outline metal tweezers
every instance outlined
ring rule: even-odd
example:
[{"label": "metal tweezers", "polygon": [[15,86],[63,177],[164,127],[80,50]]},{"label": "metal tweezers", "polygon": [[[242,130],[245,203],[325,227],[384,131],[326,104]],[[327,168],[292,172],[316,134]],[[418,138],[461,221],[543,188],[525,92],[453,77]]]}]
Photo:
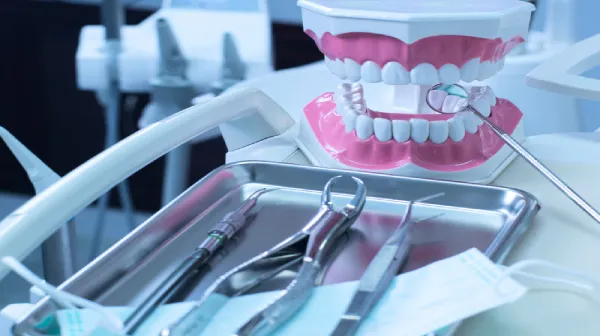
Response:
[{"label": "metal tweezers", "polygon": [[370,313],[387,290],[390,284],[401,268],[408,260],[409,253],[412,245],[412,236],[411,232],[413,220],[411,219],[412,213],[412,204],[422,202],[444,195],[440,193],[409,202],[400,223],[391,236],[382,247],[370,263],[361,278],[357,289],[345,313],[341,318],[331,336],[350,336],[356,334],[362,322]]},{"label": "metal tweezers", "polygon": [[299,231],[273,247],[233,269],[218,279],[207,291],[195,307],[176,323],[161,331],[160,336],[199,336],[226,302],[215,308],[215,298],[229,298],[242,295],[257,287],[263,282],[276,276],[283,271],[300,262],[303,262],[296,276],[279,297],[245,323],[235,334],[239,336],[260,335],[271,334],[298,312],[310,297],[319,277],[323,273],[329,253],[340,236],[350,228],[359,216],[366,202],[366,188],[360,179],[352,177],[357,186],[357,190],[353,199],[341,210],[334,209],[331,188],[343,176],[337,176],[328,181],[324,188],[321,200],[321,205],[316,215]]}]

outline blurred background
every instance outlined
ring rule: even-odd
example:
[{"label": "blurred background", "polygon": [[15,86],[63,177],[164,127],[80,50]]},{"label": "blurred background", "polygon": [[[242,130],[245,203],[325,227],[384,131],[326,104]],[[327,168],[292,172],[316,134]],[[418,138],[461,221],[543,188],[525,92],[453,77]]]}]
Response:
[{"label": "blurred background", "polygon": [[[104,149],[105,124],[103,108],[99,105],[95,93],[78,90],[76,83],[75,55],[82,26],[101,24],[100,0],[0,0],[0,125],[7,129],[43,161],[61,176],[66,174]],[[276,70],[290,68],[322,60],[322,55],[302,30],[300,12],[295,0],[268,0],[268,7],[272,22],[273,63]],[[4,145],[0,143],[0,217],[7,215],[35,193],[23,169]],[[160,210],[164,162],[161,158],[128,179],[137,222],[141,223],[150,214]],[[193,145],[189,181],[195,181],[225,162],[226,147],[221,137]],[[574,5],[574,33],[576,42],[599,33],[598,17],[600,2],[596,0],[575,0]],[[119,122],[120,139],[138,131],[138,121],[150,97],[146,93],[123,94],[121,101],[122,113]],[[160,5],[161,0],[123,0],[127,25],[135,25],[151,15]],[[120,211],[110,210],[106,220],[106,240],[102,242],[104,249],[127,233]],[[600,127],[599,102],[579,101],[583,131],[592,131]],[[87,223],[95,221],[93,207],[84,211],[78,225],[78,238],[84,246],[92,240],[95,231]],[[27,286],[23,283],[16,284],[14,277],[8,277],[0,286],[6,288],[6,281],[24,290],[12,293],[0,292],[0,307],[9,302],[27,301]],[[35,270],[41,268],[38,255],[32,255],[26,263]],[[109,204],[114,210],[121,207],[117,193],[112,192]],[[545,1],[540,0],[535,18],[544,18]],[[532,30],[542,29],[543,20],[534,20]],[[600,79],[600,71],[593,70],[585,75]],[[81,253],[85,256],[79,260],[80,265],[86,262],[87,251]],[[202,38],[203,32],[198,32],[198,38]]]}]

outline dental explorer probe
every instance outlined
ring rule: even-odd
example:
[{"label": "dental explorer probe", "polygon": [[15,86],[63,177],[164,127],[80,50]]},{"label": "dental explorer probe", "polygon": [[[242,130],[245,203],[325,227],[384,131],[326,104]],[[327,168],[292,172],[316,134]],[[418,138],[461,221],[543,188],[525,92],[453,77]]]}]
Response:
[{"label": "dental explorer probe", "polygon": [[413,204],[420,203],[445,195],[444,193],[439,193],[409,202],[400,223],[369,264],[361,278],[358,287],[344,313],[333,332],[330,336],[352,336],[356,334],[362,322],[366,319],[390,286],[391,282],[398,273],[402,267],[408,260],[412,244],[412,236],[411,231],[413,225],[439,216],[437,215],[415,222],[412,218],[412,212]]},{"label": "dental explorer probe", "polygon": [[[473,88],[469,91],[457,84],[449,85],[441,83],[435,85],[427,91],[426,100],[428,106],[434,111],[441,114],[454,114],[466,111],[470,111],[481,120],[507,145],[512,149],[548,180],[566,196],[591,217],[600,225],[600,213],[592,206],[542,163],[506,132],[496,125],[486,117],[476,108],[471,104],[483,98],[489,88],[481,87]],[[431,94],[434,90],[443,90],[451,94],[451,88],[456,88],[457,91],[462,91],[465,95],[453,94],[466,97],[465,103],[459,106],[452,111],[443,111],[442,108],[436,108],[430,100]]]},{"label": "dental explorer probe", "polygon": [[220,248],[248,223],[252,211],[255,207],[260,196],[266,193],[277,190],[279,188],[269,189],[263,188],[254,193],[235,210],[229,213],[210,230],[207,237],[157,288],[150,296],[139,305],[125,321],[125,334],[132,335],[147,318],[153,313],[156,308],[165,303],[172,297],[182,288],[186,288],[189,283],[195,279],[195,276],[199,269],[208,262],[209,258],[215,254]]}]

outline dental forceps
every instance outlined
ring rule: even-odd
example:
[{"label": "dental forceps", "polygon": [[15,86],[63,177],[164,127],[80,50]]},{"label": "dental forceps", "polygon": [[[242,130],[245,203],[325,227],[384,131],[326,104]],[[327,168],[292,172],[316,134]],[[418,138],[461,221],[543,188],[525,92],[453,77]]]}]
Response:
[{"label": "dental forceps", "polygon": [[[419,222],[412,222],[412,207],[414,203],[421,203],[444,195],[444,193],[438,193],[414,201],[410,201],[407,206],[401,222],[370,263],[361,278],[358,287],[345,312],[338,323],[331,336],[348,336],[355,335],[364,319],[366,319],[370,313],[387,290],[393,279],[401,268],[408,260],[412,244],[412,225]],[[423,221],[432,218],[432,217],[422,220]]]},{"label": "dental forceps", "polygon": [[296,276],[280,296],[248,321],[234,335],[266,335],[276,330],[299,310],[309,298],[319,276],[325,268],[325,260],[337,240],[358,218],[366,202],[366,188],[360,179],[352,177],[357,186],[357,190],[352,200],[341,210],[334,209],[331,189],[342,176],[337,176],[328,181],[324,188],[321,200],[321,205],[316,215],[299,231],[273,247],[233,269],[221,277],[206,291],[203,297],[194,308],[178,321],[161,332],[160,336],[199,336],[208,325],[213,317],[226,303],[222,298],[229,298],[242,295],[295,264],[302,263]]},{"label": "dental forceps", "polygon": [[[455,114],[469,110],[491,128],[494,133],[535,169],[545,177],[566,196],[591,217],[600,225],[600,213],[572,189],[563,181],[529,152],[513,138],[503,130],[492,122],[474,107],[472,103],[482,99],[488,89],[485,87],[474,88],[468,92],[464,87],[456,84],[452,85],[448,85],[440,83],[428,90],[426,98],[426,102],[429,107],[436,112],[443,114]],[[443,88],[449,92],[451,88],[455,88],[463,92],[467,102],[454,112],[445,112],[440,108],[436,108],[430,100],[432,91]]]},{"label": "dental forceps", "polygon": [[139,327],[154,311],[157,307],[170,301],[170,299],[178,295],[180,291],[185,290],[188,286],[194,280],[197,273],[222,246],[248,224],[255,208],[259,197],[269,192],[277,190],[278,188],[268,189],[264,188],[255,192],[235,210],[229,213],[210,230],[206,239],[158,286],[156,290],[151,293],[149,297],[140,304],[125,321],[125,331],[127,335],[132,335]]}]

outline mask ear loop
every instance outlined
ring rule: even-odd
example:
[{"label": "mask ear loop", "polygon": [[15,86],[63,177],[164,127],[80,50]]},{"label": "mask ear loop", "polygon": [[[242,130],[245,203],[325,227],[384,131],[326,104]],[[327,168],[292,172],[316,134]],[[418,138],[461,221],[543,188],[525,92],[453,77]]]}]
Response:
[{"label": "mask ear loop", "polygon": [[108,327],[112,328],[114,332],[122,332],[124,328],[124,325],[120,317],[114,314],[101,305],[89,300],[85,299],[64,291],[62,291],[47,283],[32,272],[17,260],[12,257],[2,257],[2,262],[17,274],[27,281],[41,290],[56,302],[64,308],[71,309],[77,309],[77,306],[94,311],[105,317],[109,323]]},{"label": "mask ear loop", "polygon": [[[525,260],[516,263],[510,266],[500,266],[503,270],[496,283],[496,288],[499,292],[501,283],[512,275],[517,275],[534,280],[549,283],[564,285],[587,292],[596,294],[600,287],[600,283],[596,280],[583,273],[576,271],[542,260]],[[565,274],[584,281],[582,282],[561,278],[543,276],[524,271],[525,268],[539,267]],[[600,300],[594,295],[592,297],[596,302],[600,304]]]}]

